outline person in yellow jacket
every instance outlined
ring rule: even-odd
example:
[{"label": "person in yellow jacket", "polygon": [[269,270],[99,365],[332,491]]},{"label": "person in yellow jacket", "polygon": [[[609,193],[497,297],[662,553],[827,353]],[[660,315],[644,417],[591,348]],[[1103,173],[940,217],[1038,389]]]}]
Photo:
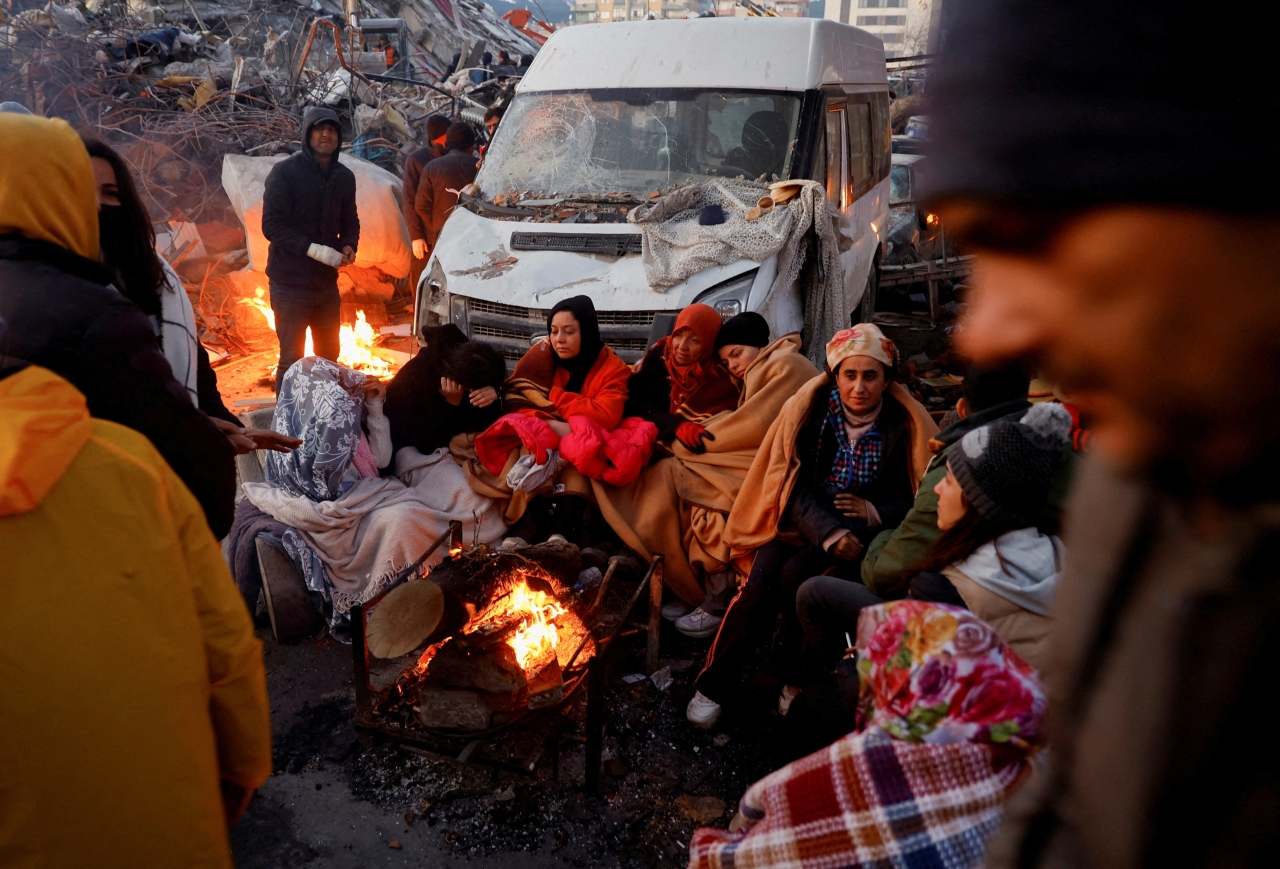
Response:
[{"label": "person in yellow jacket", "polygon": [[42,367],[0,371],[0,867],[232,867],[226,827],[242,814],[251,795],[271,772],[270,729],[261,644],[197,501],[146,438],[129,428],[90,417],[85,398],[70,383]]}]

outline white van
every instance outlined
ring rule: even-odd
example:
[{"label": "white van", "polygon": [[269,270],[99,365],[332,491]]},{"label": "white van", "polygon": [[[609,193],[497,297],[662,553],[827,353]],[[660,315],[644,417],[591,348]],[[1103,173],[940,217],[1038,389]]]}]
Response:
[{"label": "white van", "polygon": [[859,29],[824,19],[710,18],[582,25],[556,31],[519,84],[476,181],[478,196],[464,196],[443,229],[417,290],[415,327],[454,322],[470,337],[496,344],[512,365],[545,330],[545,311],[566,297],[586,293],[599,311],[602,338],[629,363],[640,359],[650,343],[668,331],[676,310],[696,301],[710,304],[725,317],[747,310],[763,313],[775,336],[803,328],[801,294],[793,287],[769,293],[777,270],[775,258],[708,268],[662,294],[648,287],[642,265],[639,229],[626,222],[626,211],[671,185],[722,177],[773,175],[822,181],[844,220],[843,234],[854,241],[841,255],[847,309],[863,320],[873,308],[877,267],[889,206],[890,134],[886,68],[881,39]]}]

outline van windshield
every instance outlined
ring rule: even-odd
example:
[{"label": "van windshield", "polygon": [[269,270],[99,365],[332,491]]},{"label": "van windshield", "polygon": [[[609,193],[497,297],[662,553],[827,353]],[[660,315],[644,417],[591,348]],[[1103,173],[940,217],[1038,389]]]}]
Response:
[{"label": "van windshield", "polygon": [[722,177],[774,175],[789,178],[801,103],[801,94],[693,89],[609,89],[518,94],[512,102],[476,181],[487,199],[511,189],[556,197],[626,193],[643,200],[651,191],[676,183]]}]

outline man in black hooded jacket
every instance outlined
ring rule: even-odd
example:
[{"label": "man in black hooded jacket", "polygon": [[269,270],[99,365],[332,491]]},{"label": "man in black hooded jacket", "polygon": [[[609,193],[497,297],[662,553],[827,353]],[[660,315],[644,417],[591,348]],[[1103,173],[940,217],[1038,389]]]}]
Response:
[{"label": "man in black hooded jacket", "polygon": [[323,107],[310,107],[303,113],[302,150],[273,167],[265,182],[262,228],[269,245],[267,272],[280,349],[277,386],[290,366],[303,355],[306,329],[311,327],[316,355],[335,361],[339,354],[341,300],[337,285],[337,268],[354,262],[359,239],[360,226],[356,204],[355,173],[340,163],[341,129],[337,113]]}]

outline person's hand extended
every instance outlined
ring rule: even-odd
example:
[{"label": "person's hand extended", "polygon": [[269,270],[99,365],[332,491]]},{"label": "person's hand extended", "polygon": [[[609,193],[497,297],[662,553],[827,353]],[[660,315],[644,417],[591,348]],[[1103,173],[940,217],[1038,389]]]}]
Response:
[{"label": "person's hand extended", "polygon": [[344,246],[342,249],[342,265],[345,266],[354,263],[356,258],[356,252],[351,246]]},{"label": "person's hand extended", "polygon": [[843,561],[856,561],[863,551],[863,544],[854,534],[850,533],[840,538],[830,549],[830,554]]},{"label": "person's hand extended", "polygon": [[491,386],[487,386],[480,389],[470,391],[470,401],[472,405],[478,408],[483,408],[489,406],[498,400],[498,394],[496,389]]},{"label": "person's hand extended", "polygon": [[440,392],[449,404],[456,406],[460,404],[467,392],[466,388],[461,384],[446,377],[441,377]]},{"label": "person's hand extended", "polygon": [[704,440],[715,440],[714,436],[709,433],[705,427],[693,422],[686,421],[679,424],[676,431],[676,438],[689,450],[698,454],[705,452]]},{"label": "person's hand extended", "polygon": [[261,449],[268,449],[280,452],[289,452],[302,444],[302,440],[270,430],[242,428],[226,420],[210,417],[216,426],[226,435],[238,454],[244,454]]},{"label": "person's hand extended", "polygon": [[869,522],[870,516],[866,500],[850,493],[840,493],[835,496],[834,505],[837,511],[848,518],[861,519]]},{"label": "person's hand extended", "polygon": [[386,393],[386,386],[377,379],[369,378],[364,385],[365,401],[385,399]]},{"label": "person's hand extended", "polygon": [[412,242],[412,250],[414,258],[421,260],[426,258],[428,251],[425,239],[414,239]]}]

